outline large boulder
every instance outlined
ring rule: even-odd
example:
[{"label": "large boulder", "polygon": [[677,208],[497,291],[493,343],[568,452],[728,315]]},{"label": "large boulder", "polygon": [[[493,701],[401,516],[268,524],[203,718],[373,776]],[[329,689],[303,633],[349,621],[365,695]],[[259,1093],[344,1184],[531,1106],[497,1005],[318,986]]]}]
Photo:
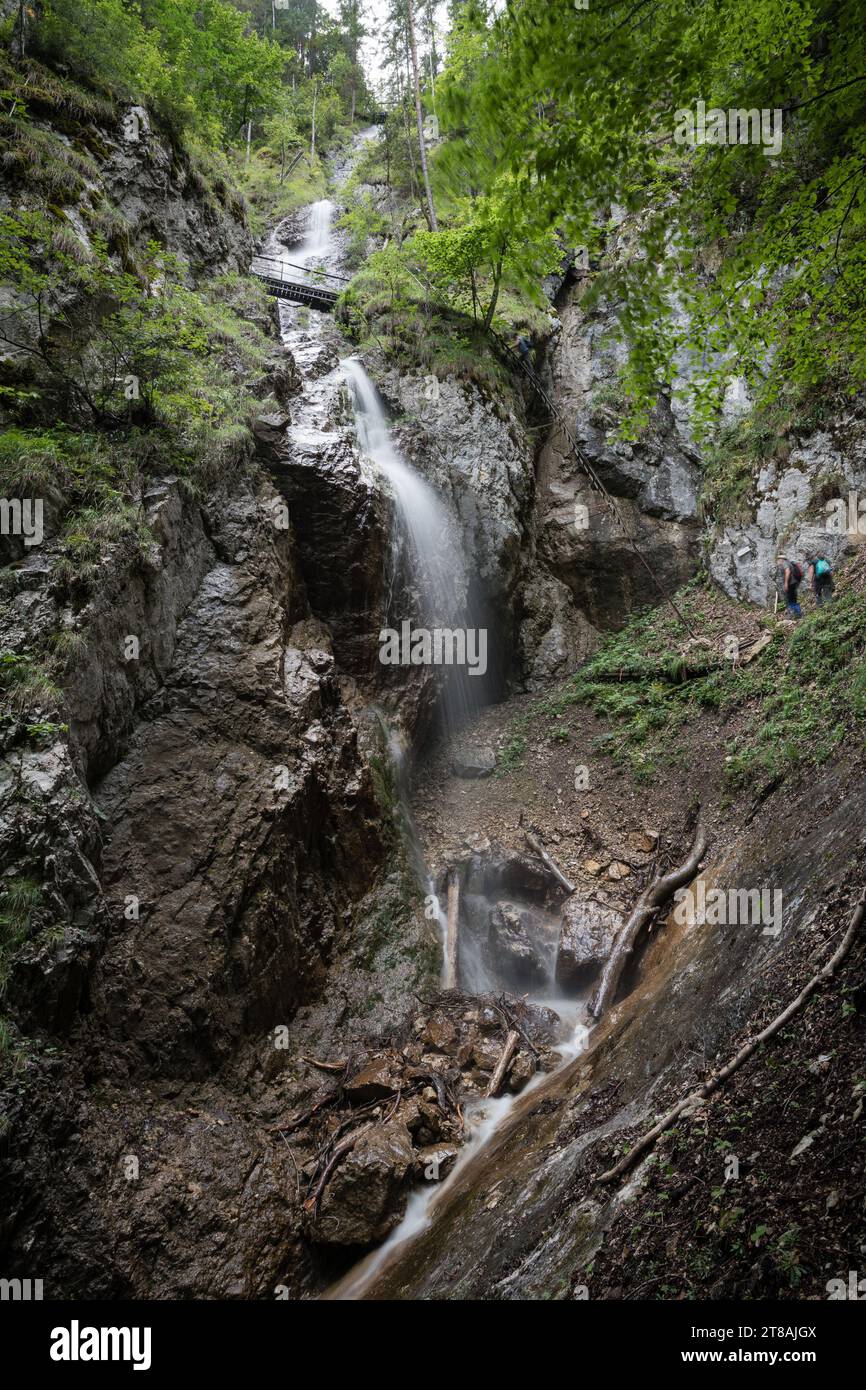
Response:
[{"label": "large boulder", "polygon": [[574,893],[563,906],[556,962],[555,978],[558,985],[568,992],[577,992],[587,987],[593,982],[610,953],[623,921],[620,912],[593,901],[587,901]]},{"label": "large boulder", "polygon": [[404,1214],[408,1192],[407,1173],[415,1168],[417,1157],[409,1132],[402,1121],[395,1120],[386,1125],[376,1125],[359,1139],[354,1148],[336,1169],[323,1194],[317,1218],[311,1222],[310,1235],[319,1244],[343,1246],[366,1245],[383,1240],[398,1223]]},{"label": "large boulder", "polygon": [[465,779],[483,778],[492,774],[496,765],[496,755],[491,746],[480,743],[463,742],[453,752],[451,767],[455,776]]},{"label": "large boulder", "polygon": [[542,922],[532,913],[504,902],[492,909],[489,920],[488,947],[491,962],[496,973],[504,982],[519,988],[530,988],[541,985],[550,979],[552,959],[551,942]]}]

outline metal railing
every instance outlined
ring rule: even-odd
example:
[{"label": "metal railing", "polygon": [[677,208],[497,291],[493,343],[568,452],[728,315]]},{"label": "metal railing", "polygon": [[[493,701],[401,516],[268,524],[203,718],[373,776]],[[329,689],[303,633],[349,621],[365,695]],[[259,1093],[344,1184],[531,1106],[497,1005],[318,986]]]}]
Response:
[{"label": "metal railing", "polygon": [[[293,262],[283,258],[254,256],[251,268],[252,273],[262,278],[269,278],[286,280],[290,283],[298,283],[285,275],[284,267],[290,267],[314,278],[324,278],[349,283],[350,277]],[[278,267],[280,272],[279,277],[270,271],[264,273],[257,271],[254,267],[259,263]]]}]

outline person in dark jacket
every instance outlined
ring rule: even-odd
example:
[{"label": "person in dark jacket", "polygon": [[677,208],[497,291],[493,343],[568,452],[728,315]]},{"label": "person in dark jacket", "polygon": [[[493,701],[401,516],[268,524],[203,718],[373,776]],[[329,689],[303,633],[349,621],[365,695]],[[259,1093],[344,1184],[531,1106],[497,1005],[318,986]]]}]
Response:
[{"label": "person in dark jacket", "polygon": [[777,588],[787,607],[788,612],[794,620],[800,620],[802,613],[798,598],[799,586],[803,579],[802,567],[795,561],[780,556],[777,561],[776,580]]},{"label": "person in dark jacket", "polygon": [[807,580],[811,585],[815,598],[817,606],[824,606],[832,601],[835,586],[832,567],[826,557],[812,553],[807,556]]}]

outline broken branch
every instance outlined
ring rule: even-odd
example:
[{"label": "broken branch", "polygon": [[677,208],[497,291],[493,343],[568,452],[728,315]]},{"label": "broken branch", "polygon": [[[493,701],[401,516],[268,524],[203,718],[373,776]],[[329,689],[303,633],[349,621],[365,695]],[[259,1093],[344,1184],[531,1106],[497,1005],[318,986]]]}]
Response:
[{"label": "broken branch", "polygon": [[653,915],[668,901],[675,891],[693,877],[706,848],[706,835],[699,815],[694,838],[688,857],[682,865],[657,878],[644,890],[624,927],[604,968],[603,974],[590,1008],[591,1014],[597,1019],[613,1001],[621,976],[641,933]]},{"label": "broken branch", "polygon": [[336,1061],[329,1061],[319,1060],[309,1056],[302,1054],[300,1059],[314,1068],[330,1073],[340,1073],[345,1071],[348,1065],[348,1060]]},{"label": "broken branch", "polygon": [[527,831],[524,831],[524,837],[526,842],[568,894],[572,894],[575,890],[575,885],[571,883],[553,859],[540,843],[536,837]]},{"label": "broken branch", "polygon": [[507,1070],[519,1045],[521,1035],[513,1028],[508,1033],[501,1053],[485,1094],[488,1099],[497,1096],[503,1084]]}]

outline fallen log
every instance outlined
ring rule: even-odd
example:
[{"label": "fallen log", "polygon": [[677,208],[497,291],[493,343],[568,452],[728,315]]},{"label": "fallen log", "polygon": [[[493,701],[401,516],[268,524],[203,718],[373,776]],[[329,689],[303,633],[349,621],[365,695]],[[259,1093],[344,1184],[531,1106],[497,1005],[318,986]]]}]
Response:
[{"label": "fallen log", "polygon": [[675,891],[693,877],[706,848],[706,835],[699,815],[691,850],[682,865],[657,878],[643,892],[620,934],[602,973],[602,977],[590,1007],[590,1013],[597,1019],[613,1001],[621,976],[642,931],[659,908],[669,900]]},{"label": "fallen log", "polygon": [[866,917],[866,888],[864,888],[844,938],[837,950],[825,966],[814,975],[790,1004],[759,1033],[745,1043],[730,1061],[695,1091],[691,1092],[670,1109],[653,1127],[642,1136],[614,1167],[604,1172],[595,1180],[597,1184],[609,1184],[629,1171],[641,1156],[654,1146],[656,1141],[684,1111],[708,1098],[755,1053],[759,1047],[773,1036],[800,1011],[817,988],[831,977],[847,955]]},{"label": "fallen log", "polygon": [[572,894],[575,890],[575,885],[571,883],[535,836],[525,830],[524,837],[526,842],[533,851],[541,860],[567,893]]},{"label": "fallen log", "polygon": [[448,881],[444,983],[444,989],[456,989],[458,976],[459,916],[460,885],[458,871],[453,868],[449,874]]},{"label": "fallen log", "polygon": [[496,1097],[501,1089],[509,1066],[519,1046],[520,1034],[513,1029],[508,1032],[504,1045],[485,1094],[487,1098]]}]

